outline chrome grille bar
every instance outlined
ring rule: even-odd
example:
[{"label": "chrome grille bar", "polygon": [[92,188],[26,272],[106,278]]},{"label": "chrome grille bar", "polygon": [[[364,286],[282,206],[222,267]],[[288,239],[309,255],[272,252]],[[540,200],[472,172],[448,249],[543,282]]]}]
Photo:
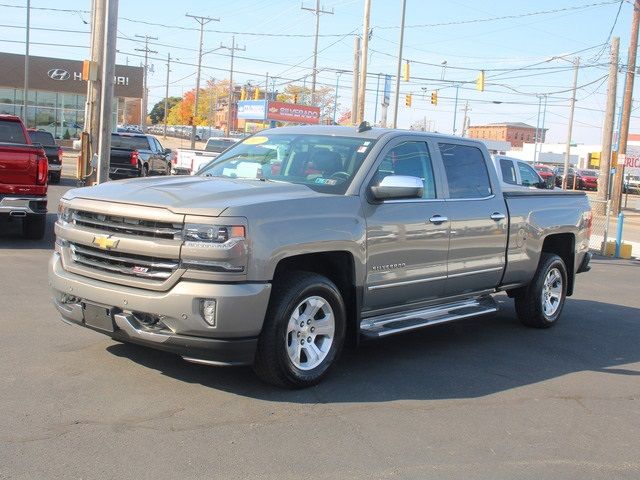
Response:
[{"label": "chrome grille bar", "polygon": [[72,220],[74,224],[96,229],[120,233],[158,238],[175,239],[180,239],[182,234],[182,225],[178,224],[116,216],[112,216],[77,210],[72,212]]}]

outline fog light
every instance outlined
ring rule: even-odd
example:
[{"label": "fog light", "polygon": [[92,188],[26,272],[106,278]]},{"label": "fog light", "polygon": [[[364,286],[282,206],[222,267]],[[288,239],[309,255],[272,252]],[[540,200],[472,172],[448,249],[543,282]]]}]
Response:
[{"label": "fog light", "polygon": [[209,325],[214,326],[216,325],[216,300],[210,299],[202,299],[201,302],[201,314],[204,319]]}]

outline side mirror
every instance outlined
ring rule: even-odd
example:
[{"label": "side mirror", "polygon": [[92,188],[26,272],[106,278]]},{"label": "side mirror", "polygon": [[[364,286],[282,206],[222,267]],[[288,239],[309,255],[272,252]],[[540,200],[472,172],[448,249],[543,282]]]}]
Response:
[{"label": "side mirror", "polygon": [[395,175],[389,175],[382,179],[378,185],[371,187],[371,192],[375,199],[380,200],[411,198],[422,198],[424,187],[423,182],[420,178],[411,176]]}]

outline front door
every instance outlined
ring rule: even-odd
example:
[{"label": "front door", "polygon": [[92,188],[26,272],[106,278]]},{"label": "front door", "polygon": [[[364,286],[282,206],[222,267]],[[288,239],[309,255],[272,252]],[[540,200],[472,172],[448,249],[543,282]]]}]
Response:
[{"label": "front door", "polygon": [[495,173],[491,174],[484,154],[477,146],[449,140],[437,143],[445,173],[448,192],[448,210],[451,222],[448,264],[448,276],[445,291],[447,297],[496,288],[501,279],[505,263],[508,223],[506,205],[501,195],[496,195],[497,179]]},{"label": "front door", "polygon": [[389,175],[403,175],[421,178],[424,184],[424,192],[422,198],[379,201],[365,200],[364,204],[367,227],[367,241],[368,259],[363,310],[377,310],[419,303],[437,298],[443,295],[446,281],[449,228],[447,204],[438,191],[440,182],[436,181],[441,175],[438,169],[434,168],[426,141],[404,141],[398,138],[382,152],[369,185],[374,185]]}]

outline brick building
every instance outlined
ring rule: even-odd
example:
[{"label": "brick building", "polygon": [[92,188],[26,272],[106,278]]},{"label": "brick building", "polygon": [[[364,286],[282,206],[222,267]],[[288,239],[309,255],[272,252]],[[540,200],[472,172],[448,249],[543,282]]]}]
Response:
[{"label": "brick building", "polygon": [[[535,143],[536,127],[520,122],[505,122],[471,126],[468,127],[468,137],[473,138],[492,140],[506,141],[511,143],[512,147],[521,148],[524,143]],[[544,143],[547,129],[540,129],[538,141]]]}]

